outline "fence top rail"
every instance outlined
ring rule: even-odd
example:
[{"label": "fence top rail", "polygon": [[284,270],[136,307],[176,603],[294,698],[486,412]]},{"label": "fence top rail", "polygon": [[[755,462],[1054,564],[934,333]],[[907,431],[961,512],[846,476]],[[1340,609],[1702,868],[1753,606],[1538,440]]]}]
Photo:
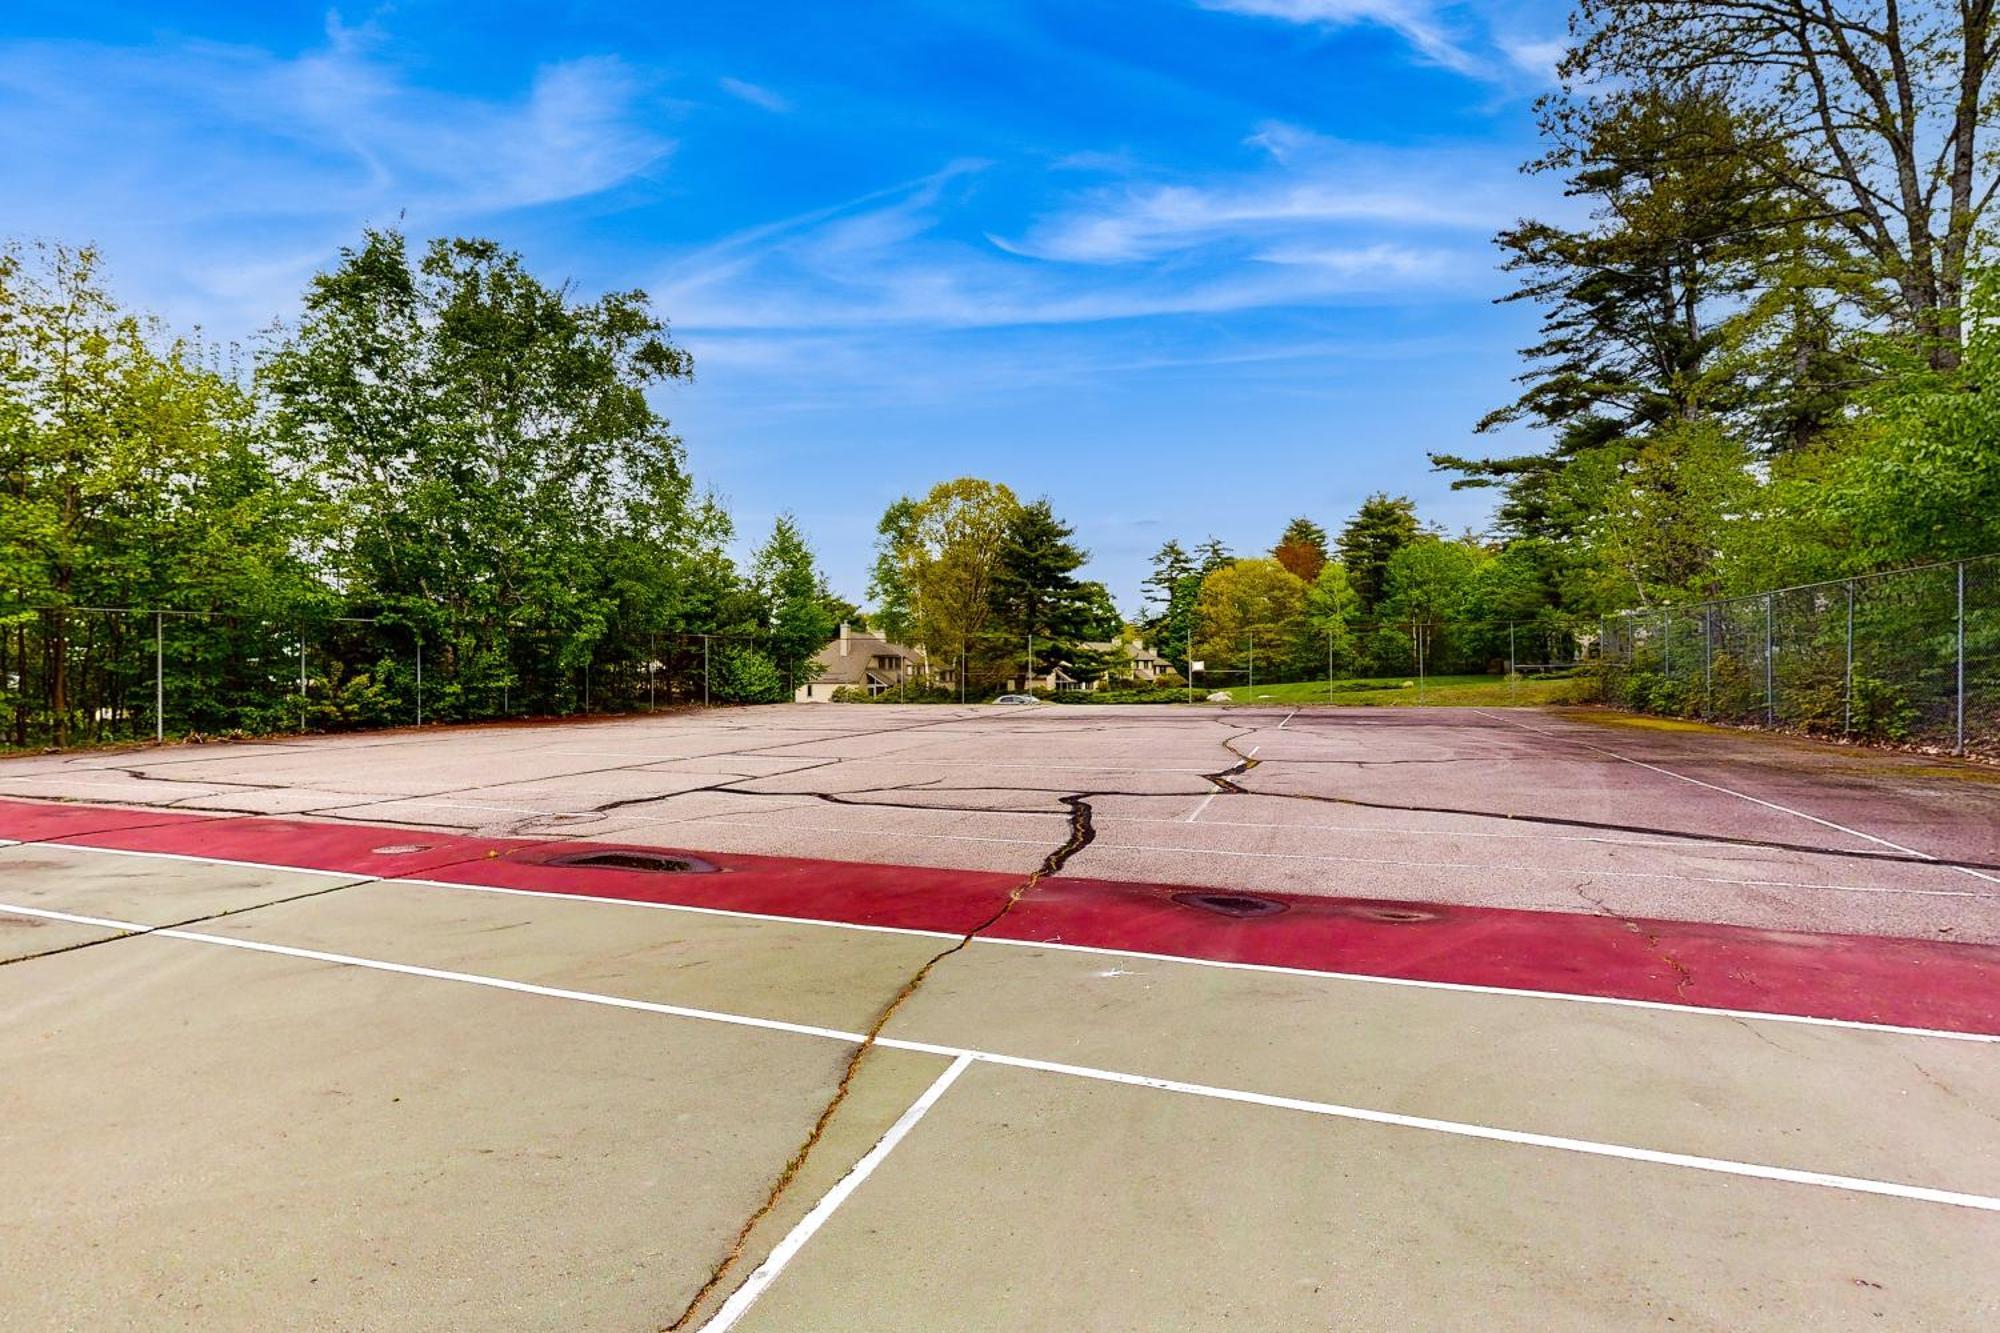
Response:
[{"label": "fence top rail", "polygon": [[1742,594],[1736,596],[1681,603],[1662,603],[1652,607],[1630,608],[1608,614],[1623,618],[1650,617],[1760,601],[1782,595],[1850,585],[1870,581],[1947,569],[1982,565],[1988,562],[2000,562],[2000,551],[1976,556],[1934,561]]}]

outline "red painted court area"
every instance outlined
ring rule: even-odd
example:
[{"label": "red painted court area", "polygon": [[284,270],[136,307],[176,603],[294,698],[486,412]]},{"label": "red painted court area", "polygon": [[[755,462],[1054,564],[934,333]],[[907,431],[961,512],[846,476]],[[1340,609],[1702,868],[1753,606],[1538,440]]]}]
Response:
[{"label": "red painted court area", "polygon": [[[1018,875],[581,841],[488,838],[351,824],[0,801],[0,839],[426,882],[651,903],[763,916],[960,936],[1333,974],[1798,1016],[1881,1025],[2000,1035],[2000,947],[1552,912],[1050,877],[1013,902]],[[616,853],[686,856],[716,867],[711,874],[557,863]]]}]

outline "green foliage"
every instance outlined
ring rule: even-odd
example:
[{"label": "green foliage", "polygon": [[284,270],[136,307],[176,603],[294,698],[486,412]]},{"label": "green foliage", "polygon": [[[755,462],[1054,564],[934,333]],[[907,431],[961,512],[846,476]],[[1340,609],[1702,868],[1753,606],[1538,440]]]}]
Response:
[{"label": "green foliage", "polygon": [[1261,674],[1277,680],[1299,667],[1301,631],[1307,591],[1305,583],[1273,559],[1242,559],[1216,569],[1202,580],[1197,611],[1197,651],[1213,674],[1240,672],[1247,674],[1261,662]]},{"label": "green foliage", "polygon": [[813,658],[836,634],[844,611],[829,596],[811,550],[794,517],[781,513],[775,521],[771,535],[753,556],[751,579],[760,603],[760,622],[766,631],[770,663],[783,678],[798,684],[808,683]]},{"label": "green foliage", "polygon": [[1388,564],[1399,549],[1417,537],[1419,530],[1414,504],[1406,497],[1391,498],[1382,492],[1368,496],[1337,538],[1339,557],[1364,614],[1373,612],[1386,594]]},{"label": "green foliage", "polygon": [[963,647],[970,659],[991,652],[986,636],[993,617],[993,587],[1012,520],[1021,506],[1009,487],[965,476],[936,485],[920,500],[904,497],[890,505],[878,526],[877,556],[870,588],[876,600],[875,624],[893,640],[931,645],[943,653]]},{"label": "green foliage", "polygon": [[711,668],[711,696],[715,702],[742,704],[779,702],[789,698],[784,675],[771,658],[754,648],[732,645],[713,652]]}]

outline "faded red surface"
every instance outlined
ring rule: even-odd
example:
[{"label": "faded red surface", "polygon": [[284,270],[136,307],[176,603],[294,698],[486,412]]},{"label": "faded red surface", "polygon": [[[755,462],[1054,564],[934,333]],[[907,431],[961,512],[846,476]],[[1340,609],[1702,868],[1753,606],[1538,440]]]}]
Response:
[{"label": "faded red surface", "polygon": [[[1043,881],[983,933],[1009,939],[1332,972],[2000,1034],[2000,947],[1854,935],[1811,934],[1582,914],[1215,890],[1232,898],[1256,897],[1283,910],[1238,920],[1189,904],[1190,888],[1059,877]],[[695,906],[854,924],[965,933],[992,919],[1022,880],[1010,874],[679,850],[715,863],[721,873],[681,875],[548,864],[549,858],[614,848],[614,844],[504,839],[272,818],[224,817],[0,800],[0,837],[333,871]]]}]

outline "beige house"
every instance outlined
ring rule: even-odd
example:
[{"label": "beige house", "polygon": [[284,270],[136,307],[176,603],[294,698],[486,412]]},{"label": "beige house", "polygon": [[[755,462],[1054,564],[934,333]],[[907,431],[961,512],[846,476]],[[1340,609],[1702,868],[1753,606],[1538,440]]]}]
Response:
[{"label": "beige house", "polygon": [[1023,683],[1020,677],[1013,677],[1007,686],[1011,690],[1037,690],[1049,692],[1092,691],[1106,688],[1111,676],[1128,676],[1138,681],[1149,683],[1171,673],[1172,669],[1165,659],[1137,638],[1112,641],[1088,641],[1080,643],[1079,647],[1111,662],[1107,668],[1088,674],[1080,672],[1067,663],[1060,663],[1043,672],[1039,672]]},{"label": "beige house", "polygon": [[869,631],[856,631],[843,622],[836,638],[816,654],[811,663],[818,667],[818,676],[795,690],[795,702],[829,702],[837,689],[865,687],[870,694],[879,694],[918,679],[921,654]]}]

